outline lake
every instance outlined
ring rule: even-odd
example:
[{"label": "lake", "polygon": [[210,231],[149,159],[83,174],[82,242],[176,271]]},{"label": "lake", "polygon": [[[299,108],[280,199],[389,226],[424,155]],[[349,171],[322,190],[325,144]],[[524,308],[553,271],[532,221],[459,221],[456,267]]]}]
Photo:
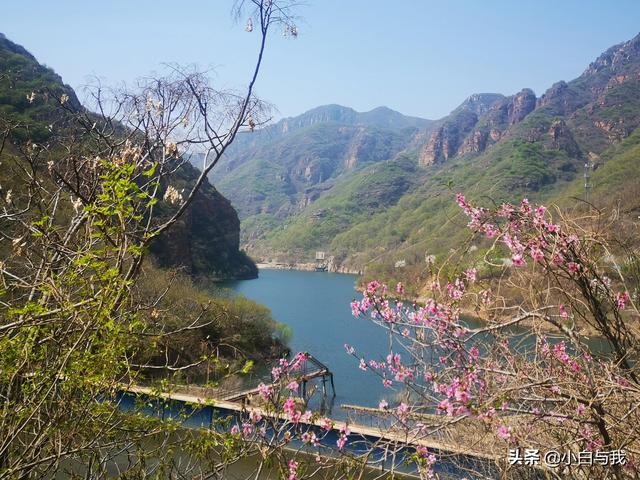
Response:
[{"label": "lake", "polygon": [[[291,328],[293,336],[289,344],[293,352],[306,351],[328,366],[334,375],[336,394],[331,415],[337,419],[344,419],[347,413],[338,407],[343,404],[377,407],[383,397],[392,405],[399,394],[398,390],[384,388],[380,379],[372,373],[361,371],[356,360],[345,352],[344,343],[350,344],[368,359],[381,360],[389,352],[389,337],[385,330],[364,319],[356,319],[351,315],[350,302],[361,295],[354,287],[358,276],[323,272],[265,269],[260,271],[259,279],[228,282],[224,286],[270,308],[275,319]],[[593,353],[606,354],[609,350],[609,345],[600,338],[591,338],[587,342]],[[522,335],[527,335],[528,329],[513,326],[514,343],[522,343]],[[466,317],[465,321],[472,328],[480,325],[476,320]],[[524,343],[533,347],[534,338],[527,338]],[[558,340],[550,337],[552,343]]]},{"label": "lake", "polygon": [[389,339],[386,331],[365,320],[351,317],[350,302],[361,295],[354,287],[358,276],[337,273],[266,269],[260,271],[258,279],[229,282],[224,286],[270,308],[275,319],[291,328],[293,335],[289,344],[293,352],[306,351],[328,366],[334,375],[336,394],[332,416],[344,419],[345,413],[339,407],[340,403],[376,407],[381,399],[385,398],[391,401],[396,392],[383,387],[381,380],[372,373],[360,371],[357,360],[345,352],[344,343],[350,344],[369,358],[379,359],[387,356]]}]

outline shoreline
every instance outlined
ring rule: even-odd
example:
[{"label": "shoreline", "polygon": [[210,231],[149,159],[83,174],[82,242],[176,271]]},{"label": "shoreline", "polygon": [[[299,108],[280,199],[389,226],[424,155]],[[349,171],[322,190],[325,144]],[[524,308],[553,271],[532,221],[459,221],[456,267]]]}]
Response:
[{"label": "shoreline", "polygon": [[[267,262],[255,262],[259,270],[265,269],[284,270],[311,271],[315,271],[315,263],[289,263]],[[330,265],[328,269],[323,271],[331,273],[339,273],[355,275],[362,275],[361,271],[349,269],[345,267],[341,267],[335,268]]]}]

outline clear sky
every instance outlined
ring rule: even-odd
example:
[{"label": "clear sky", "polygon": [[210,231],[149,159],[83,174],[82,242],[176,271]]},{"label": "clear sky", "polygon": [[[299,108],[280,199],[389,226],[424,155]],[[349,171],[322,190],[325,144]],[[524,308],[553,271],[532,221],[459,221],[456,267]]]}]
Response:
[{"label": "clear sky", "polygon": [[[382,104],[406,114],[432,118],[442,117],[473,92],[494,92],[512,94],[527,86],[540,95],[555,81],[575,78],[606,48],[635,36],[640,30],[640,0],[308,0],[299,12],[303,19],[297,41],[275,35],[270,42],[257,94],[275,104],[282,116],[292,116],[322,104],[339,103],[363,112]],[[197,64],[201,68],[213,68],[219,86],[240,87],[246,83],[257,45],[258,35],[244,32],[244,23],[233,23],[230,12],[234,0],[8,0],[1,5],[0,31],[32,52],[42,62],[54,68],[74,89],[85,83],[91,74],[109,83],[127,82],[160,69],[163,63]]]}]

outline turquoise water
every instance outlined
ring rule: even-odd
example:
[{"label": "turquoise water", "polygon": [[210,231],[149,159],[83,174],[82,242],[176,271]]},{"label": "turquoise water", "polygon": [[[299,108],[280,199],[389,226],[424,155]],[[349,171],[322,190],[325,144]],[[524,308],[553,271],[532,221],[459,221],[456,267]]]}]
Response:
[{"label": "turquoise water", "polygon": [[370,358],[378,360],[385,357],[388,352],[388,336],[384,330],[365,320],[352,317],[349,303],[360,295],[354,288],[357,277],[353,275],[319,272],[265,269],[260,271],[259,279],[229,282],[226,286],[243,295],[270,308],[274,319],[289,326],[293,333],[290,343],[292,352],[307,351],[329,367],[334,374],[336,394],[333,411],[334,416],[341,417],[345,415],[339,408],[339,404],[352,404],[375,407],[384,397],[391,402],[396,392],[383,387],[381,380],[369,372],[360,371],[356,360],[345,352],[344,344],[348,343]]}]

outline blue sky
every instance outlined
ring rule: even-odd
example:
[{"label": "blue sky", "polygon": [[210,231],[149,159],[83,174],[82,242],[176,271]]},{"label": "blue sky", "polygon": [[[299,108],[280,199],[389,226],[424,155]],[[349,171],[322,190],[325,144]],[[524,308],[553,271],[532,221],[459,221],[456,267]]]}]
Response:
[{"label": "blue sky", "polygon": [[[363,112],[382,104],[407,114],[431,118],[442,117],[475,91],[512,94],[527,86],[540,95],[555,81],[575,79],[602,50],[634,36],[640,31],[640,2],[636,0],[440,0],[308,0],[298,13],[303,17],[297,41],[273,35],[257,90],[260,96],[275,104],[282,116],[296,115],[321,104],[339,103]],[[54,68],[75,89],[93,75],[111,84],[128,81],[161,69],[163,63],[193,64],[212,70],[216,83],[223,87],[241,87],[246,82],[257,46],[258,35],[244,32],[244,24],[234,24],[230,14],[233,0],[57,0],[13,0],[2,6],[0,32],[29,49],[40,61]]]}]

